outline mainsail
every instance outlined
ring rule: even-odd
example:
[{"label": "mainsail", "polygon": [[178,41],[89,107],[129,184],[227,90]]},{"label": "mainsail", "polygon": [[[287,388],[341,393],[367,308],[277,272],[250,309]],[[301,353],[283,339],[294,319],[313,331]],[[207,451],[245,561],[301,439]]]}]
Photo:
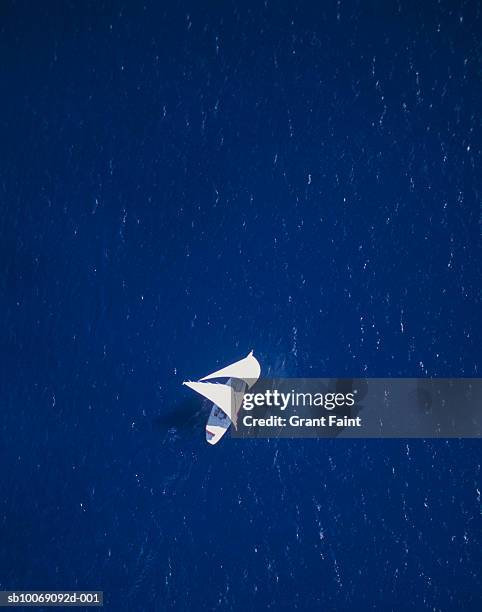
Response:
[{"label": "mainsail", "polygon": [[[232,422],[236,423],[236,419],[245,390],[253,386],[260,376],[261,370],[259,363],[251,351],[245,358],[201,378],[199,382],[192,382],[188,381],[183,383],[213,403],[211,413],[206,426],[206,439],[211,444],[216,444],[227,431]],[[204,381],[219,378],[229,378],[226,384],[205,382]]]},{"label": "mainsail", "polygon": [[201,381],[218,378],[234,378],[242,380],[247,384],[249,389],[258,379],[261,371],[259,363],[251,351],[246,358],[238,361],[200,379]]}]

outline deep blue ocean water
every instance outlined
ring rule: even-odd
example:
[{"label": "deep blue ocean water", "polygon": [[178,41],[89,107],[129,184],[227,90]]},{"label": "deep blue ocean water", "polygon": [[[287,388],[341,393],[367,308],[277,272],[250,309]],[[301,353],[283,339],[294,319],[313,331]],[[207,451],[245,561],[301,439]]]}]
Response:
[{"label": "deep blue ocean water", "polygon": [[181,381],[196,379],[255,350],[264,371],[287,376],[482,376],[481,84],[482,14],[477,2],[223,2],[138,3],[127,1],[116,3],[49,3],[41,9],[25,2],[4,2],[0,10],[0,316],[0,589],[103,589],[107,610],[382,610],[479,611],[482,607],[482,449],[480,441],[330,440],[224,440],[214,448],[205,444],[203,410]]}]

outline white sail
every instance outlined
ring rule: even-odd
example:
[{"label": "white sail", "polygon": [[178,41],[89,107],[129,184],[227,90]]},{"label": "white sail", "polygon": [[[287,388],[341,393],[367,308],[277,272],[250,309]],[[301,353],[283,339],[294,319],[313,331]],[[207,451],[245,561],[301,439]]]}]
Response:
[{"label": "white sail", "polygon": [[183,384],[189,387],[207,399],[211,401],[223,411],[231,420],[232,410],[231,403],[232,405],[232,390],[231,386],[222,384],[198,382],[184,382]]},{"label": "white sail", "polygon": [[258,380],[261,370],[259,363],[251,351],[248,356],[215,372],[200,379],[202,381],[217,378],[235,378],[243,381],[247,384],[249,389]]}]

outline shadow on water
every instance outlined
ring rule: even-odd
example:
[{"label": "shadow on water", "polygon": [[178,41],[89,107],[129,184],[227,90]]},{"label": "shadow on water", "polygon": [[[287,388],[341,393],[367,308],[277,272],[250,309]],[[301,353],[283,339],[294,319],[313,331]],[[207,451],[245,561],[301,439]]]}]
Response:
[{"label": "shadow on water", "polygon": [[186,435],[191,433],[198,432],[199,428],[204,428],[204,426],[209,414],[209,403],[197,398],[189,398],[180,402],[164,414],[155,417],[152,421],[154,430],[164,433],[168,432]]}]

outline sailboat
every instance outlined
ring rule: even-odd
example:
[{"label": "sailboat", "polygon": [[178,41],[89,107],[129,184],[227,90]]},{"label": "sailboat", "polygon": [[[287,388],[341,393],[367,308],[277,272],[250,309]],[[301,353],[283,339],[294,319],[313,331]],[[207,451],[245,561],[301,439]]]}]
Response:
[{"label": "sailboat", "polygon": [[[261,366],[251,351],[246,357],[202,378],[197,382],[186,381],[182,384],[189,387],[213,403],[211,411],[206,426],[206,441],[212,445],[217,444],[227,431],[232,423],[236,426],[237,415],[240,408],[245,391],[253,386],[259,378],[261,371]],[[204,381],[215,379],[223,379],[227,379],[227,383],[213,383]]]}]

